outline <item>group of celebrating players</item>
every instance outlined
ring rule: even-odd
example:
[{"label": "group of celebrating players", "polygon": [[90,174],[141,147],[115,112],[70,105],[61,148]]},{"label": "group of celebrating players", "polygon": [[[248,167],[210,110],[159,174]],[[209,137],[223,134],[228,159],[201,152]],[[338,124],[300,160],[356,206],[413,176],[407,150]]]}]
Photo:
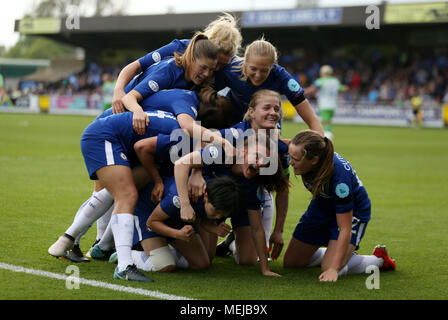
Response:
[{"label": "group of celebrating players", "polygon": [[[180,268],[207,269],[215,255],[225,255],[230,251],[238,265],[253,265],[259,262],[262,274],[266,276],[281,276],[270,270],[269,261],[280,257],[284,245],[283,232],[291,186],[289,182],[289,168],[302,177],[304,185],[312,194],[312,200],[296,227],[283,256],[283,267],[321,266],[320,281],[336,281],[340,275],[362,273],[372,264],[383,270],[395,270],[395,261],[389,257],[385,246],[376,246],[372,255],[356,255],[370,217],[371,205],[366,190],[349,162],[335,152],[332,140],[326,137],[321,123],[305,97],[303,88],[286,70],[277,64],[277,50],[270,42],[262,38],[249,44],[241,57],[237,55],[241,47],[242,37],[235,18],[229,14],[223,14],[189,40],[176,40],[128,65],[120,72],[114,91],[113,106],[97,117],[84,131],[81,138],[81,149],[90,179],[94,181],[94,190],[91,196],[79,209],[72,224],[47,251],[51,255],[77,261],[88,261],[79,248],[80,238],[97,221],[97,240],[87,254],[90,258],[118,263],[112,278],[133,281],[152,282],[151,278],[142,271],[167,272]],[[288,139],[281,138],[281,96],[288,99],[309,128]],[[218,244],[218,237],[227,238]]]}]

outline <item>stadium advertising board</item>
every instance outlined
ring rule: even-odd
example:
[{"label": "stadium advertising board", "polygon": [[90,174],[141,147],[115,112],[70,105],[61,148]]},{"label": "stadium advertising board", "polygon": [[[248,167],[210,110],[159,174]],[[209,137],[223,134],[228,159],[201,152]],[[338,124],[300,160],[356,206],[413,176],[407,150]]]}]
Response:
[{"label": "stadium advertising board", "polygon": [[423,3],[401,4],[386,4],[385,11],[384,22],[392,24],[397,23],[444,23],[448,22],[448,2],[435,2],[433,3]]},{"label": "stadium advertising board", "polygon": [[55,34],[61,32],[61,19],[57,18],[36,18],[32,19],[30,18],[26,18],[19,21],[19,32],[22,34]]},{"label": "stadium advertising board", "polygon": [[342,8],[317,8],[315,9],[306,9],[284,10],[258,11],[250,11],[242,13],[242,27],[248,27],[273,26],[289,26],[312,25],[323,25],[340,24],[342,19]]}]

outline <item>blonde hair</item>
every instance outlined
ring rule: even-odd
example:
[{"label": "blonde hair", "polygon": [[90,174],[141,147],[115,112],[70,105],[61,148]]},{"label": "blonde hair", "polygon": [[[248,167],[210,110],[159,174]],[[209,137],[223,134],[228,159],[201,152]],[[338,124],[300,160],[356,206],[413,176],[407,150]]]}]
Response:
[{"label": "blonde hair", "polygon": [[281,97],[279,93],[275,91],[267,89],[263,89],[255,92],[250,101],[248,107],[248,109],[245,114],[243,118],[243,120],[247,120],[251,121],[252,120],[249,115],[251,109],[255,110],[255,108],[258,102],[261,98],[261,97],[268,96],[272,96],[278,99],[281,106]]},{"label": "blonde hair", "polygon": [[240,31],[237,26],[237,22],[234,16],[228,13],[223,14],[206,26],[203,32],[210,40],[214,44],[218,47],[219,52],[229,56],[235,56],[241,48],[242,38]]},{"label": "blonde hair", "polygon": [[243,63],[242,63],[240,68],[242,75],[241,80],[247,80],[246,67],[248,61],[254,56],[264,57],[268,57],[271,61],[271,67],[278,62],[278,52],[276,47],[262,37],[261,39],[254,41],[246,47],[244,57]]},{"label": "blonde hair", "polygon": [[327,65],[323,65],[320,69],[320,74],[322,77],[325,76],[331,76],[333,73],[333,68],[331,66]]}]

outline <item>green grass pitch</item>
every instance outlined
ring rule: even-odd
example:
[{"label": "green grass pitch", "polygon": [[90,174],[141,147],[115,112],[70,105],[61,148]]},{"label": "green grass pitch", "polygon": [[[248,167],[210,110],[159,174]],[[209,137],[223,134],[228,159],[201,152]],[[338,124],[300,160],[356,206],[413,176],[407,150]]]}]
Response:
[{"label": "green grass pitch", "polygon": [[[342,277],[335,283],[320,283],[317,279],[320,273],[320,268],[293,270],[282,268],[282,257],[270,263],[271,269],[280,274],[282,278],[269,278],[261,276],[259,266],[245,267],[236,265],[231,257],[215,258],[210,269],[202,272],[180,271],[169,274],[150,274],[156,282],[147,284],[116,281],[112,279],[114,265],[97,261],[77,265],[82,278],[149,290],[155,290],[168,294],[198,299],[227,300],[239,299],[256,300],[298,300],[367,299],[371,300],[412,299],[444,300],[448,298],[448,262],[446,255],[448,244],[448,131],[444,129],[419,129],[384,127],[335,125],[335,150],[351,162],[367,189],[372,202],[372,217],[361,245],[359,254],[370,254],[375,244],[387,244],[390,255],[397,260],[397,271],[380,274],[380,289],[367,289],[366,282],[369,274]],[[58,260],[48,255],[47,249],[70,225],[78,208],[91,195],[92,185],[88,178],[80,150],[79,143],[82,131],[93,119],[92,117],[14,114],[0,114],[0,263],[62,274],[71,263],[65,260]],[[21,299],[28,300],[45,299],[149,299],[144,296],[80,284],[79,290],[68,290],[64,281],[0,268],[0,300]],[[293,176],[288,215],[284,230],[285,250],[295,226],[309,202],[310,194],[304,189],[300,179]],[[306,126],[286,121],[283,126],[283,136],[289,138]],[[82,240],[81,247],[86,252],[95,238],[95,225]]]}]

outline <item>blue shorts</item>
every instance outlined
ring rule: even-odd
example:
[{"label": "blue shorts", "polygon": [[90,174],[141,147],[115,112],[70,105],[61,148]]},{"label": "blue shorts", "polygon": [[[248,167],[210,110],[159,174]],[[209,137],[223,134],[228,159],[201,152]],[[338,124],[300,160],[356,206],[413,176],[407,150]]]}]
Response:
[{"label": "blue shorts", "polygon": [[[311,245],[320,246],[328,246],[329,240],[337,240],[339,235],[339,230],[335,219],[332,221],[323,223],[309,222],[302,218],[297,225],[293,233],[293,237],[298,240]],[[358,251],[360,242],[364,235],[367,226],[367,222],[362,222],[355,217],[353,217],[352,224],[351,238],[350,243],[356,247]]]},{"label": "blue shorts", "polygon": [[98,122],[94,122],[88,126],[83,133],[81,139],[81,149],[90,179],[94,180],[98,179],[96,172],[103,167],[111,165],[122,165],[132,167],[126,151],[123,147],[120,142],[114,139],[108,138],[101,134],[100,128],[101,126]]}]

